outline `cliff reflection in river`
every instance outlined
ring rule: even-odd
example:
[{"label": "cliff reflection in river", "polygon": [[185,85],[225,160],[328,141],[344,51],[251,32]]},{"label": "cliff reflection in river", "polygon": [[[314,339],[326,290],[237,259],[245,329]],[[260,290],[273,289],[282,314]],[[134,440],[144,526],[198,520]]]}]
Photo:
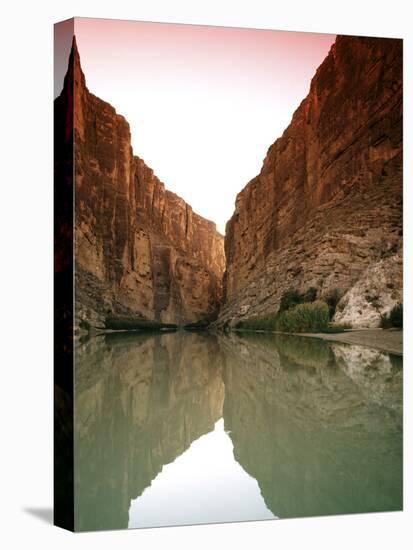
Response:
[{"label": "cliff reflection in river", "polygon": [[[286,336],[248,334],[225,336],[203,333],[178,332],[166,334],[115,334],[93,338],[78,346],[76,370],[75,449],[75,521],[77,530],[126,528],[131,501],[139,497],[166,465],[177,459],[200,436],[211,431],[221,415],[234,446],[234,458],[248,474],[256,479],[267,507],[278,517],[287,517],[402,509],[402,373],[400,359],[366,348]],[[159,516],[159,525],[165,524],[165,518]]]}]

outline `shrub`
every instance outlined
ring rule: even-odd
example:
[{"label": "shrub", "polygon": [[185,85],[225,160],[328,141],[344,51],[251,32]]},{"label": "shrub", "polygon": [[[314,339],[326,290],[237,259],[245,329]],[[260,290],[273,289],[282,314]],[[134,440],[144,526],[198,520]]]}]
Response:
[{"label": "shrub", "polygon": [[394,306],[390,312],[389,318],[391,323],[393,327],[402,328],[403,326],[403,307],[400,303],[395,306]]},{"label": "shrub", "polygon": [[230,331],[230,325],[229,321],[225,321],[223,326],[223,330],[226,334],[227,333]]},{"label": "shrub", "polygon": [[[182,328],[185,330],[192,331],[201,331],[206,330],[209,324],[209,322],[205,320],[201,320],[193,323],[184,324]],[[224,326],[224,331],[225,329],[225,324]]]},{"label": "shrub", "polygon": [[296,290],[291,289],[284,292],[280,300],[279,313],[281,313],[290,309],[303,302],[303,296]]},{"label": "shrub", "polygon": [[380,326],[383,328],[393,328],[391,327],[399,328],[403,328],[403,308],[402,304],[398,303],[391,309],[389,313],[381,316],[381,321]]},{"label": "shrub", "polygon": [[134,316],[108,315],[105,321],[105,328],[111,330],[151,330],[174,329],[178,328],[175,324],[165,323],[149,320],[142,317]]},{"label": "shrub", "polygon": [[236,328],[242,330],[268,330],[272,331],[276,330],[284,332],[303,332],[307,331],[312,332],[317,331],[340,332],[346,328],[351,328],[351,326],[330,326],[329,322],[333,316],[338,302],[341,296],[338,289],[334,289],[322,300],[316,300],[317,290],[315,287],[309,287],[303,295],[296,290],[290,289],[284,292],[281,298],[278,313],[259,317],[254,317],[242,320],[237,323]]},{"label": "shrub", "polygon": [[384,329],[391,328],[391,326],[388,314],[381,314],[380,325],[380,327]]},{"label": "shrub", "polygon": [[327,303],[321,300],[310,303],[303,303],[279,314],[276,323],[276,329],[285,332],[317,332],[327,328],[330,320],[329,309]]},{"label": "shrub", "polygon": [[279,313],[286,311],[302,303],[313,302],[316,300],[317,294],[317,289],[314,287],[309,287],[304,294],[300,293],[296,290],[290,289],[284,292],[280,300]]},{"label": "shrub", "polygon": [[276,328],[276,323],[277,315],[269,315],[261,317],[257,317],[244,320],[238,322],[236,326],[237,329],[258,330],[269,330],[274,331]]},{"label": "shrub", "polygon": [[317,290],[315,287],[311,287],[307,289],[303,296],[303,302],[313,302],[316,300],[317,294]]},{"label": "shrub", "polygon": [[327,304],[329,309],[330,319],[332,319],[333,318],[336,311],[337,305],[341,298],[341,294],[339,290],[335,288],[329,291],[323,298],[323,299]]},{"label": "shrub", "polygon": [[340,333],[352,328],[352,324],[346,323],[336,324],[330,323],[326,328],[322,330],[322,332],[327,333]]}]

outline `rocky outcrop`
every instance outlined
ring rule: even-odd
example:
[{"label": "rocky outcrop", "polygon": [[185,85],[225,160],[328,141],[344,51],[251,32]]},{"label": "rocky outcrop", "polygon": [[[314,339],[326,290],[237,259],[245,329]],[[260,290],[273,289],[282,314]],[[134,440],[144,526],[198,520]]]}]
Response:
[{"label": "rocky outcrop", "polygon": [[362,326],[378,326],[382,313],[388,313],[397,302],[401,303],[403,299],[402,293],[403,285],[403,262],[401,250],[396,253],[389,255],[367,267],[360,278],[343,297],[338,305],[334,320],[339,323],[350,323],[353,327]]},{"label": "rocky outcrop", "polygon": [[[144,161],[133,155],[129,124],[112,106],[90,93],[87,88],[76,44],[74,40],[62,94],[55,102],[58,121],[67,118],[67,141],[71,138],[71,127],[73,126],[75,194],[75,222],[76,322],[78,326],[104,328],[115,319],[118,327],[124,319],[148,320],[179,324],[205,322],[216,317],[222,294],[222,278],[225,262],[222,236],[216,231],[215,224],[196,214],[183,200],[167,190]],[[68,120],[73,112],[73,124]]]},{"label": "rocky outcrop", "polygon": [[303,292],[314,286],[320,297],[336,289],[343,298],[338,306],[337,320],[350,322],[357,326],[377,326],[381,315],[402,299],[401,232],[402,228],[402,41],[395,39],[364,38],[339,36],[312,80],[309,93],[294,114],[290,125],[268,151],[261,172],[237,195],[235,211],[226,228],[225,247],[227,266],[224,278],[225,298],[219,322],[233,324],[240,319],[275,313],[278,309],[281,295],[289,288]]}]

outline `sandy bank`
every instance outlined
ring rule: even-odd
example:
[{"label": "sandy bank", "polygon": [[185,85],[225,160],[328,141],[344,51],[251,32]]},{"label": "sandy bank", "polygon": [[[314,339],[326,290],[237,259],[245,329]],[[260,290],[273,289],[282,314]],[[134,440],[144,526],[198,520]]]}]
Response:
[{"label": "sandy bank", "polygon": [[300,334],[300,336],[304,336],[324,339],[325,340],[341,342],[352,344],[364,345],[387,352],[399,355],[403,355],[403,331],[391,329],[390,330],[376,329],[361,329],[359,330],[353,330],[340,333],[331,334],[317,333],[311,333]]}]

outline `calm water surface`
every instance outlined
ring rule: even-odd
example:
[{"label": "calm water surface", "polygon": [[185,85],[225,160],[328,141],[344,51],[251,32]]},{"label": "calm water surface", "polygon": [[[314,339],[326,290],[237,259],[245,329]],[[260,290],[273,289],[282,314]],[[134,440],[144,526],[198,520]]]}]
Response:
[{"label": "calm water surface", "polygon": [[402,371],[401,358],[367,348],[298,337],[247,333],[227,336],[204,333],[178,332],[152,335],[128,333],[96,337],[78,345],[76,360],[75,451],[75,524],[77,530],[85,530],[144,527],[397,510],[402,509]]}]

